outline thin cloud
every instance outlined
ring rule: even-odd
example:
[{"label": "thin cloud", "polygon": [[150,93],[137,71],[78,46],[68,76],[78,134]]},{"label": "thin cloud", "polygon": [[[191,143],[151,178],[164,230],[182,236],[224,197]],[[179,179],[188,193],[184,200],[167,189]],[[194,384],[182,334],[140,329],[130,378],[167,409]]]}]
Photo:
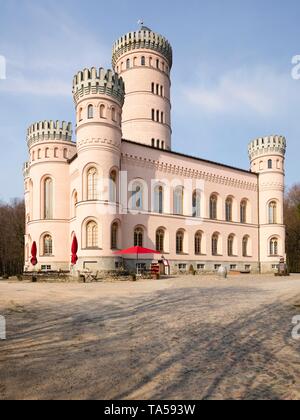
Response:
[{"label": "thin cloud", "polygon": [[188,102],[196,106],[197,110],[214,115],[218,114],[231,115],[245,115],[249,114],[264,117],[271,117],[283,112],[288,108],[295,98],[295,83],[291,78],[289,73],[285,74],[275,73],[273,69],[263,68],[258,68],[254,69],[240,69],[232,71],[223,75],[214,81],[209,80],[205,80],[194,87],[188,87],[184,94]]}]

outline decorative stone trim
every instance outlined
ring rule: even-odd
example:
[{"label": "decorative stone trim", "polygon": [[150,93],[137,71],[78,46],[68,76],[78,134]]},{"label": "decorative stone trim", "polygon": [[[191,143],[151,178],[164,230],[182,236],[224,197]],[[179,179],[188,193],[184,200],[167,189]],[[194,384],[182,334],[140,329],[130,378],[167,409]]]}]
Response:
[{"label": "decorative stone trim", "polygon": [[186,178],[190,178],[202,180],[208,182],[219,184],[236,188],[244,189],[250,191],[258,191],[258,186],[256,183],[241,181],[237,179],[216,175],[210,172],[194,170],[183,166],[175,165],[146,158],[131,155],[127,154],[122,154],[122,160],[129,162],[134,162],[134,165],[141,167],[153,169],[157,171],[182,177]]},{"label": "decorative stone trim", "polygon": [[114,67],[121,56],[125,53],[129,51],[133,51],[139,49],[148,49],[153,50],[159,53],[165,57],[169,64],[170,69],[172,67],[173,59],[173,55],[172,48],[169,42],[166,38],[161,35],[154,32],[148,28],[142,28],[142,30],[134,32],[130,32],[120,38],[114,43],[113,48],[113,53],[112,62]]},{"label": "decorative stone trim", "polygon": [[50,120],[51,121],[46,121],[38,122],[30,126],[27,131],[27,143],[29,148],[34,144],[38,142],[51,141],[57,141],[72,142],[72,124],[64,121],[63,122]]},{"label": "decorative stone trim", "polygon": [[74,76],[73,83],[73,97],[76,104],[79,100],[79,99],[85,96],[102,94],[110,96],[117,100],[120,104],[122,106],[124,102],[125,94],[125,86],[122,78],[120,77],[111,70],[106,70],[102,68],[98,70],[94,67],[90,69],[85,69],[79,72]]},{"label": "decorative stone trim", "polygon": [[250,143],[248,148],[249,158],[252,160],[258,157],[263,155],[275,153],[280,155],[285,156],[287,143],[285,137],[281,136],[268,136],[270,137],[259,138],[254,140]]}]

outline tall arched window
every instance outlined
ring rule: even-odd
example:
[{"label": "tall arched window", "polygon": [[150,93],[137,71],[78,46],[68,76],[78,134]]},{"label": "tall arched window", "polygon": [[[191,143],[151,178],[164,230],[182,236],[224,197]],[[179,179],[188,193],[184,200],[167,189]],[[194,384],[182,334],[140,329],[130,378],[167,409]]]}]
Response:
[{"label": "tall arched window", "polygon": [[111,110],[112,119],[115,123],[116,121],[116,110],[113,106]]},{"label": "tall arched window", "polygon": [[100,118],[105,118],[105,105],[101,104],[103,105],[100,105]]},{"label": "tall arched window", "polygon": [[218,248],[219,236],[218,234],[214,234],[212,237],[212,256],[218,256]]},{"label": "tall arched window", "polygon": [[156,233],[156,251],[159,252],[164,253],[164,243],[165,233],[163,229],[158,229]]},{"label": "tall arched window", "polygon": [[118,249],[118,231],[119,227],[117,222],[116,222],[112,224],[111,229],[111,249],[114,250]]},{"label": "tall arched window", "polygon": [[179,254],[183,254],[184,248],[184,231],[180,230],[179,230],[176,235],[176,253]]},{"label": "tall arched window", "polygon": [[126,64],[126,69],[130,69],[130,59],[127,59]]},{"label": "tall arched window", "polygon": [[143,247],[144,237],[144,231],[141,227],[137,227],[134,232],[134,246]]},{"label": "tall arched window", "polygon": [[201,195],[200,191],[196,190],[198,191],[194,191],[193,196],[192,203],[192,207],[193,217],[197,217],[197,218],[201,217]]},{"label": "tall arched window", "polygon": [[272,238],[270,241],[270,256],[278,256],[279,252],[279,246],[278,239],[276,238]]},{"label": "tall arched window", "polygon": [[98,248],[98,226],[96,222],[92,221],[91,221],[87,224],[86,229],[86,247],[89,248],[93,249],[94,248]]},{"label": "tall arched window", "polygon": [[234,255],[234,235],[230,235],[228,238],[228,256],[231,257]]},{"label": "tall arched window", "polygon": [[87,175],[87,193],[88,191],[87,198],[89,200],[97,200],[98,198],[98,176],[97,169],[95,168],[90,168]]},{"label": "tall arched window", "polygon": [[217,219],[217,211],[218,197],[216,195],[212,195],[210,198],[210,219],[215,220]]},{"label": "tall arched window", "polygon": [[197,232],[195,235],[195,255],[201,255],[202,253],[202,232]]},{"label": "tall arched window", "polygon": [[273,162],[270,158],[270,160],[268,160],[268,169],[272,169],[273,167]]},{"label": "tall arched window", "polygon": [[143,186],[139,183],[135,184],[135,185],[133,189],[132,196],[132,203],[133,209],[138,210],[142,210],[143,208]]},{"label": "tall arched window", "polygon": [[176,188],[174,192],[174,214],[177,215],[183,215],[183,210],[184,194],[184,190],[182,186],[180,186]]},{"label": "tall arched window", "polygon": [[82,115],[83,111],[83,110],[81,107],[78,112],[78,119],[80,123],[83,119]]},{"label": "tall arched window", "polygon": [[232,215],[233,201],[231,197],[227,198],[225,206],[226,220],[227,222],[231,222],[232,220]]},{"label": "tall arched window", "polygon": [[114,169],[110,174],[110,179],[109,192],[110,200],[112,203],[116,203],[117,199],[117,173]]},{"label": "tall arched window", "polygon": [[51,235],[47,234],[43,237],[43,244],[42,242],[43,248],[43,256],[52,256],[53,252],[53,243]]},{"label": "tall arched window", "polygon": [[144,66],[146,65],[146,60],[145,56],[142,56],[141,59],[141,65]]},{"label": "tall arched window", "polygon": [[273,202],[270,202],[268,207],[269,219],[269,224],[276,224],[277,222],[277,203],[275,201],[271,201]]},{"label": "tall arched window", "polygon": [[159,185],[155,187],[154,194],[154,212],[161,214],[163,213],[163,198],[164,200],[163,193],[163,187]]},{"label": "tall arched window", "polygon": [[240,205],[240,222],[244,224],[247,222],[247,201],[245,200],[243,200]]},{"label": "tall arched window", "polygon": [[249,235],[248,237],[247,235],[243,237],[242,248],[243,257],[248,257],[248,251],[249,239]]},{"label": "tall arched window", "polygon": [[88,119],[93,119],[94,115],[94,109],[93,105],[89,105],[88,108]]},{"label": "tall arched window", "polygon": [[78,200],[78,196],[77,191],[75,191],[73,192],[72,201],[72,217],[76,217],[76,211]]},{"label": "tall arched window", "polygon": [[53,218],[53,180],[50,178],[46,178],[44,182],[44,219],[49,220]]}]

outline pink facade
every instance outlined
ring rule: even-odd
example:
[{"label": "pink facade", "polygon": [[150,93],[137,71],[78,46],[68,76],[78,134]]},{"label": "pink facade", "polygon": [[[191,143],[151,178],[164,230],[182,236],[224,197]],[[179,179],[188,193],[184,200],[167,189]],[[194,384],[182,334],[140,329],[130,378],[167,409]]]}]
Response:
[{"label": "pink facade", "polygon": [[[230,270],[272,272],[285,254],[285,228],[283,224],[284,164],[286,144],[284,137],[274,136],[257,139],[249,144],[251,171],[238,169],[173,152],[171,142],[171,122],[170,75],[172,64],[172,49],[167,39],[143,27],[140,32],[132,32],[119,39],[113,46],[113,71],[91,68],[78,73],[73,79],[73,92],[76,114],[76,141],[72,140],[71,124],[49,121],[33,124],[28,131],[29,161],[25,165],[26,236],[25,269],[32,270],[30,263],[30,249],[34,240],[38,245],[38,270],[65,270],[74,273],[86,269],[97,271],[115,270],[121,266],[132,268],[136,265],[135,257],[121,258],[115,255],[117,250],[139,245],[157,250],[169,260],[173,272],[189,270],[192,265],[197,271],[210,272],[225,264]],[[74,234],[79,244],[77,267],[71,267],[71,247]],[[149,264],[153,259],[149,258],[141,263]]]}]

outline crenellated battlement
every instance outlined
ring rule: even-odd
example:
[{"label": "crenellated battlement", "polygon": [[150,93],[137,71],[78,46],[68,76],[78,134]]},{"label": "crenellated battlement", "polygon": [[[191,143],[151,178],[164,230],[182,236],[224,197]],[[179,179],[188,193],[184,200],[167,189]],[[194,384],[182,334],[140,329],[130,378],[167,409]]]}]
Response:
[{"label": "crenellated battlement", "polygon": [[27,131],[27,143],[29,148],[36,143],[40,142],[49,141],[63,141],[72,142],[72,124],[70,123],[50,120],[48,121],[43,121],[35,123],[30,126]]},{"label": "crenellated battlement", "polygon": [[149,49],[157,52],[163,55],[167,60],[171,69],[173,61],[173,53],[171,45],[167,39],[163,36],[154,32],[150,28],[143,27],[140,31],[130,32],[125,35],[121,37],[114,43],[113,48],[113,54],[112,61],[114,68],[120,56],[129,51],[140,49]]},{"label": "crenellated battlement", "polygon": [[273,154],[281,154],[284,158],[286,151],[286,144],[287,146],[286,138],[282,136],[270,136],[256,139],[252,141],[249,145],[248,149],[249,157],[251,161],[256,158],[264,155]]},{"label": "crenellated battlement", "polygon": [[106,70],[102,68],[98,70],[94,67],[90,69],[85,69],[79,72],[74,76],[73,83],[73,93],[75,104],[81,98],[85,96],[92,95],[103,94],[108,95],[116,99],[120,104],[122,106],[124,102],[125,92],[125,88],[124,84],[123,79],[111,70]]}]

